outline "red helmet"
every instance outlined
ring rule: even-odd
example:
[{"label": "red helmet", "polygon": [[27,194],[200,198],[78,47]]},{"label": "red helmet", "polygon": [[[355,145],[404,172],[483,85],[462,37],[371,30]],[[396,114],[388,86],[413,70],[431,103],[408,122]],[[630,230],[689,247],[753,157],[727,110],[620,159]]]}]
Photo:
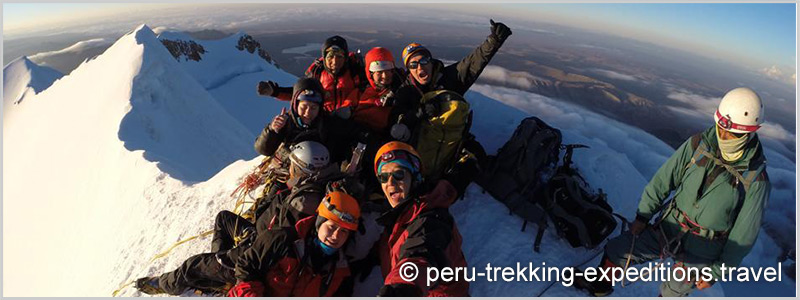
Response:
[{"label": "red helmet", "polygon": [[391,53],[388,49],[381,47],[376,47],[367,52],[365,59],[365,71],[369,82],[371,86],[375,87],[375,84],[372,79],[371,72],[389,70],[394,69],[395,67],[393,55]]}]

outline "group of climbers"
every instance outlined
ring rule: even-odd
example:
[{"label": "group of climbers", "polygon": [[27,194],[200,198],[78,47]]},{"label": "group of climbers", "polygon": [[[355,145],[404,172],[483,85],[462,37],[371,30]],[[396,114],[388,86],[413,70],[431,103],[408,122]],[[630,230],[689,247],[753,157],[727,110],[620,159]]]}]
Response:
[{"label": "group of climbers", "polygon": [[[292,88],[282,87],[271,81],[258,82],[258,94],[289,102],[289,110],[284,109],[267,124],[254,143],[255,150],[266,157],[268,178],[262,195],[244,215],[222,210],[216,217],[211,252],[192,256],[174,271],[137,280],[135,285],[142,293],[179,295],[192,290],[219,295],[243,296],[346,296],[352,292],[354,275],[366,276],[379,265],[385,279],[384,286],[374,293],[383,296],[469,296],[469,285],[465,281],[441,282],[430,288],[424,281],[405,282],[398,277],[400,265],[409,261],[423,266],[466,267],[466,260],[461,250],[461,236],[448,209],[478,172],[482,147],[473,141],[476,154],[467,159],[454,159],[434,172],[425,169],[426,158],[415,150],[424,140],[410,140],[423,122],[416,110],[424,93],[450,89],[462,96],[474,82],[511,32],[505,24],[492,22],[490,35],[484,43],[458,63],[445,67],[423,46],[413,43],[403,50],[403,66],[396,66],[394,57],[389,49],[376,47],[367,52],[364,59],[349,50],[346,40],[339,36],[328,37],[321,50],[322,56],[311,64],[305,74]],[[470,151],[464,147],[453,152],[454,157]]]},{"label": "group of climbers", "polygon": [[[385,284],[374,293],[381,296],[469,296],[468,281],[440,281],[429,287],[422,275],[415,281],[404,281],[400,266],[410,261],[420,268],[467,267],[467,261],[461,250],[461,235],[447,208],[459,198],[484,165],[486,154],[469,130],[470,109],[460,111],[467,123],[450,148],[452,158],[442,160],[429,154],[430,145],[423,137],[430,123],[427,118],[442,108],[430,104],[434,101],[455,101],[470,88],[512,32],[505,24],[491,21],[491,33],[485,41],[460,61],[446,66],[423,45],[414,42],[402,49],[399,67],[389,49],[373,47],[363,58],[349,50],[346,40],[338,35],[326,39],[320,55],[291,89],[269,81],[258,82],[257,94],[289,102],[289,110],[284,109],[266,125],[254,144],[257,152],[269,158],[271,181],[246,218],[225,210],[217,215],[211,252],[190,257],[178,269],[155,277],[142,277],[135,284],[143,293],[179,295],[192,289],[232,296],[350,296],[355,275],[366,276],[379,265]],[[664,257],[664,248],[682,266],[712,266],[717,279],[721,262],[736,267],[754,244],[769,193],[769,182],[764,169],[765,159],[756,131],[764,120],[761,99],[749,89],[737,89],[727,93],[715,115],[716,125],[684,143],[656,174],[645,189],[631,230],[609,241],[600,268],[625,267]],[[660,293],[665,296],[684,296],[696,288],[704,288],[713,283],[694,279],[683,282],[664,282]],[[591,281],[579,276],[575,285],[599,297],[611,293],[611,282]]]}]

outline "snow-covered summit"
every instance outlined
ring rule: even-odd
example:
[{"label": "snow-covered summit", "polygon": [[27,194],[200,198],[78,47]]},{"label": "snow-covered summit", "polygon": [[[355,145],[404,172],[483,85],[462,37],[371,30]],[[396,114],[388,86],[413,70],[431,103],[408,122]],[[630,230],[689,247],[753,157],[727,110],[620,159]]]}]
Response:
[{"label": "snow-covered summit", "polygon": [[12,61],[3,68],[3,95],[4,113],[10,110],[13,106],[21,103],[27,95],[34,95],[46,89],[54,82],[64,75],[54,69],[44,66],[37,65],[27,57],[23,56]]}]

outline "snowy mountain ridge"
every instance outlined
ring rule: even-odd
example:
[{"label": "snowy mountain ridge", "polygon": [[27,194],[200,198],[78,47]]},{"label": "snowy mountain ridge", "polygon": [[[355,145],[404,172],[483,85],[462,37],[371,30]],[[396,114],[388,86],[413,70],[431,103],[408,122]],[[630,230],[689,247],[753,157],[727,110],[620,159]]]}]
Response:
[{"label": "snowy mountain ridge", "polygon": [[[229,195],[244,176],[261,161],[252,149],[252,141],[268,120],[289,104],[255,95],[255,85],[258,80],[274,80],[290,86],[296,78],[269,63],[258,51],[236,49],[246,34],[238,33],[217,41],[193,40],[178,32],[154,32],[144,24],[119,39],[100,56],[85,63],[38,94],[25,96],[25,108],[11,111],[12,118],[4,118],[3,134],[4,210],[4,296],[107,296],[122,284],[139,277],[171,271],[189,256],[209,250],[209,239],[199,239],[179,246],[166,257],[150,262],[152,257],[176,242],[212,228],[215,213],[223,209],[232,209],[234,201]],[[465,95],[475,112],[472,131],[490,154],[496,152],[523,118],[534,114],[563,131],[565,143],[585,143],[593,148],[575,154],[575,162],[591,185],[606,191],[616,211],[628,217],[634,213],[644,185],[673,150],[661,141],[642,131],[571,104],[530,93],[478,84]],[[574,249],[548,229],[539,254],[531,251],[535,229],[519,232],[523,222],[518,217],[509,217],[507,208],[472,184],[465,198],[451,208],[464,239],[464,252],[470,265],[480,268],[488,264],[511,267],[517,262],[546,262],[548,266],[570,266],[592,256],[596,250]],[[549,282],[505,283],[480,281],[472,283],[470,291],[473,296],[533,296],[544,290]],[[769,266],[781,250],[770,236],[762,233],[752,254],[744,261],[747,266]],[[206,49],[199,60],[176,59],[163,44],[164,39],[192,41]],[[793,169],[778,158],[778,205],[794,199]],[[657,283],[644,283],[618,290],[615,295],[655,296]],[[357,287],[360,296],[376,295],[381,277],[375,269],[368,280]],[[557,284],[544,295],[555,296],[578,296],[584,293]],[[700,295],[724,295],[722,285],[716,285]],[[49,288],[33,290],[26,288],[33,282],[46,282]],[[123,289],[122,296],[140,296],[134,288]]]}]

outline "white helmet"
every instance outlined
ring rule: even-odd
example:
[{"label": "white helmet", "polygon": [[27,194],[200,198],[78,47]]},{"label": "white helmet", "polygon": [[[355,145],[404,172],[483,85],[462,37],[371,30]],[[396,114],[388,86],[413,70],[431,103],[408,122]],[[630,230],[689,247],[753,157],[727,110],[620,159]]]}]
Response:
[{"label": "white helmet", "polygon": [[311,174],[325,167],[329,164],[329,151],[323,144],[313,141],[305,141],[290,147],[291,153],[290,158],[291,162],[300,168],[305,174]]},{"label": "white helmet", "polygon": [[760,128],[760,124],[764,122],[764,111],[762,102],[759,96],[752,90],[748,88],[740,87],[729,91],[722,99],[714,116],[715,122],[723,129],[735,133],[747,133],[754,132]]}]

